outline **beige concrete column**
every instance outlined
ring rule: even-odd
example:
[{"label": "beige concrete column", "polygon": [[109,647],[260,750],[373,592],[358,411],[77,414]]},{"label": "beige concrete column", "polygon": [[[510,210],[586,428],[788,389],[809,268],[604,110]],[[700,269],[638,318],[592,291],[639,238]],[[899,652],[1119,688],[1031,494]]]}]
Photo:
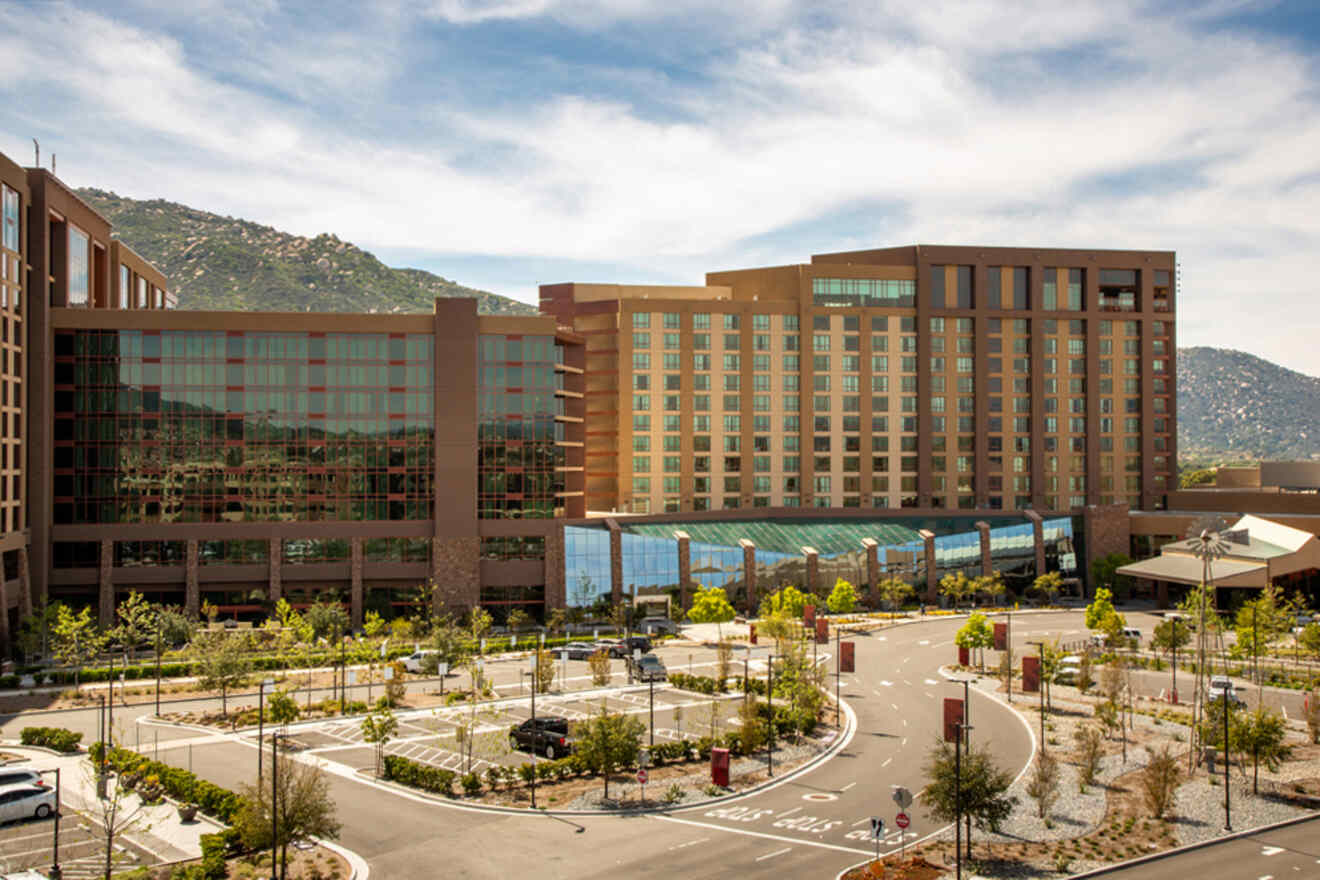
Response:
[{"label": "beige concrete column", "polygon": [[30,564],[28,548],[25,546],[18,549],[18,570],[20,585],[19,608],[21,617],[30,616],[33,612],[33,594],[31,578]]},{"label": "beige concrete column", "polygon": [[100,541],[98,621],[103,629],[113,626],[115,602],[112,571],[114,542],[110,540]]},{"label": "beige concrete column", "polygon": [[878,607],[879,601],[878,587],[879,577],[878,542],[874,539],[862,538],[861,543],[865,549],[866,556],[867,584],[868,594],[872,607]]},{"label": "beige concrete column", "polygon": [[680,608],[685,612],[689,607],[691,579],[690,537],[685,531],[674,531],[674,536],[677,542],[679,593]]},{"label": "beige concrete column", "polygon": [[938,603],[938,583],[934,533],[928,530],[921,530],[917,533],[924,541],[924,556],[926,571],[926,592],[925,601],[929,603]]},{"label": "beige concrete column", "polygon": [[993,575],[994,571],[991,549],[990,526],[987,522],[979,521],[974,525],[978,530],[980,542],[981,574],[985,576]]},{"label": "beige concrete column", "polygon": [[8,584],[0,570],[0,655],[7,657],[11,655],[11,636],[8,611],[9,603]]},{"label": "beige concrete column", "polygon": [[618,606],[623,600],[623,571],[621,529],[616,521],[612,518],[606,518],[605,523],[609,532],[610,571],[611,585],[611,603]]},{"label": "beige concrete column", "polygon": [[755,614],[757,609],[756,599],[757,587],[756,554],[756,545],[748,539],[740,539],[739,544],[743,551],[744,584],[746,603],[746,612],[749,616]]},{"label": "beige concrete column", "polygon": [[272,604],[278,601],[282,596],[282,540],[278,538],[271,538],[268,543],[269,599]]},{"label": "beige concrete column", "polygon": [[818,584],[818,552],[815,547],[803,546],[799,550],[805,556],[806,579],[805,591],[813,595],[817,594]]},{"label": "beige concrete column", "polygon": [[361,537],[352,537],[351,542],[351,589],[350,626],[355,631],[362,627],[364,598],[363,581],[363,546]]},{"label": "beige concrete column", "polygon": [[199,541],[189,539],[186,543],[185,584],[185,614],[192,620],[198,619],[200,608],[199,570]]}]

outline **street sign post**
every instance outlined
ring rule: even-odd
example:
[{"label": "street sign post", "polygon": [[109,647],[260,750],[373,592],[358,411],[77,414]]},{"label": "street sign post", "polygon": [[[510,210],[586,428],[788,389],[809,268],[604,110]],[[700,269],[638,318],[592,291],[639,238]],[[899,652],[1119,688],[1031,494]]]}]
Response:
[{"label": "street sign post", "polygon": [[905,857],[905,837],[904,830],[909,826],[910,822],[908,815],[901,811],[897,813],[895,822],[900,831],[900,863]]},{"label": "street sign post", "polygon": [[913,802],[913,797],[910,791],[904,787],[900,786],[893,786],[892,798],[899,808],[900,811],[905,811]]},{"label": "street sign post", "polygon": [[884,834],[884,824],[883,819],[877,816],[871,816],[871,835],[875,843],[876,859],[878,862],[880,855],[879,856],[880,843]]},{"label": "street sign post", "polygon": [[896,817],[896,825],[901,829],[905,829],[910,825],[910,820],[907,814],[903,812],[899,812]]},{"label": "street sign post", "polygon": [[645,794],[645,789],[648,779],[648,771],[644,768],[639,768],[636,777],[641,786],[641,796],[642,802],[644,805],[646,801]]}]

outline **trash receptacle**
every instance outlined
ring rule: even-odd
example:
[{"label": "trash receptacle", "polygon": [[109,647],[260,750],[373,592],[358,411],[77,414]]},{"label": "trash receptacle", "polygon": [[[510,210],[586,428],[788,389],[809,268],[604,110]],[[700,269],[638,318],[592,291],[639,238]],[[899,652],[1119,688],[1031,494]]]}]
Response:
[{"label": "trash receptacle", "polygon": [[725,787],[729,786],[729,769],[730,765],[729,750],[725,748],[711,748],[711,782],[718,786]]}]

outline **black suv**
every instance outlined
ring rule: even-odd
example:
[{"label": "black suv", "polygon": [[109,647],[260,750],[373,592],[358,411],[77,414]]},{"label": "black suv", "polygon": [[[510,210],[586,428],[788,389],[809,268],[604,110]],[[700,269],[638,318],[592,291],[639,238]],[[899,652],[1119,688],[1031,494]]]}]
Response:
[{"label": "black suv", "polygon": [[509,737],[510,747],[515,750],[526,750],[544,754],[546,758],[553,759],[569,754],[573,749],[573,743],[569,738],[568,721],[565,717],[547,716],[527,720],[511,729]]},{"label": "black suv", "polygon": [[641,635],[634,635],[622,640],[622,644],[626,652],[625,656],[631,656],[634,650],[639,650],[644,654],[649,653],[652,648],[651,640],[645,636]]}]

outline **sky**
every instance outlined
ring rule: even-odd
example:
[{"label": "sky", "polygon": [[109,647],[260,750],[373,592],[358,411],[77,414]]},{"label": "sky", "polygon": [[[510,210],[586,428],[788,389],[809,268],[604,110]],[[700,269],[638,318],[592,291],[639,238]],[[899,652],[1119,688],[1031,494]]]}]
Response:
[{"label": "sky", "polygon": [[373,252],[389,265],[420,267],[468,285],[535,303],[537,284],[563,281],[701,284],[706,271],[809,261],[812,253],[920,243],[1176,250],[1180,266],[1178,342],[1242,349],[1315,376],[1320,369],[1320,14],[1316,0],[1167,2],[1124,0],[783,0],[700,2],[689,0],[377,0],[371,3],[141,0],[101,3],[0,1],[0,151],[28,165],[36,137],[64,180],[140,198],[163,198],[310,236],[328,231]]}]

